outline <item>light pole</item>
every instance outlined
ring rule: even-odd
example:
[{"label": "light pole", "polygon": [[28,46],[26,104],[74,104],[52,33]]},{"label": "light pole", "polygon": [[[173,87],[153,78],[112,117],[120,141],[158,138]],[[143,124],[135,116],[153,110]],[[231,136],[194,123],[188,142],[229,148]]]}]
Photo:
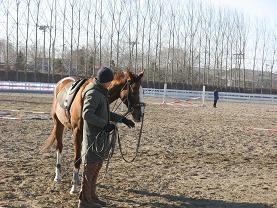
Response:
[{"label": "light pole", "polygon": [[50,28],[50,26],[46,25],[40,25],[38,26],[40,31],[41,29],[43,32],[44,37],[43,44],[43,56],[42,65],[41,72],[45,71],[44,70],[45,58],[45,33],[48,28]]}]

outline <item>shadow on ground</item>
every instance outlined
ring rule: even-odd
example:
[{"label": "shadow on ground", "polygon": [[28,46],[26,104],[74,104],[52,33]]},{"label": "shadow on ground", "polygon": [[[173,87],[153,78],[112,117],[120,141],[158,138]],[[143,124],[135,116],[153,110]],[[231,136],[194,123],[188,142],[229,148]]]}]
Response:
[{"label": "shadow on ground", "polygon": [[[135,194],[139,196],[136,196],[142,198],[137,200],[135,199],[127,199],[123,198],[119,199],[111,198],[110,200],[135,206],[162,208],[271,208],[273,207],[267,204],[258,203],[238,202],[230,202],[221,200],[203,199],[198,199],[190,198],[180,195],[163,194],[156,192],[150,192],[146,190],[126,189],[128,190],[121,190],[131,194]],[[157,203],[154,199],[147,202],[143,200],[143,197],[155,197],[160,198]],[[113,189],[112,187],[105,185],[99,185],[100,188],[104,188]],[[114,188],[115,192],[118,188]]]}]

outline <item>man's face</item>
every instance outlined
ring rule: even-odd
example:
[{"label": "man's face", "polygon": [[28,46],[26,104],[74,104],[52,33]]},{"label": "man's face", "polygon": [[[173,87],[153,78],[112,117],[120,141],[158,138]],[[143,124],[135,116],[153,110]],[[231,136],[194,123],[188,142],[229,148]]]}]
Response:
[{"label": "man's face", "polygon": [[103,87],[107,89],[108,89],[111,83],[111,80],[110,82],[102,83]]}]

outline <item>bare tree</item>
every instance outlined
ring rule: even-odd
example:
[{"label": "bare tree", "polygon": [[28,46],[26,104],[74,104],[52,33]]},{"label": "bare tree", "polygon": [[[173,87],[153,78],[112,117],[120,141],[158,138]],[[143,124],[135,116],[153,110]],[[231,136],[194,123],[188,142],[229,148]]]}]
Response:
[{"label": "bare tree", "polygon": [[148,52],[147,59],[147,76],[146,78],[147,82],[147,86],[149,86],[149,82],[150,68],[150,58],[151,42],[152,26],[153,21],[154,13],[150,7],[149,2],[149,0],[148,0],[149,16],[149,25],[148,40],[148,50],[147,54]]},{"label": "bare tree", "polygon": [[73,75],[72,74],[73,58],[73,34],[74,18],[74,9],[75,3],[73,0],[71,3],[70,1],[71,11],[71,31],[70,35],[71,33],[70,38],[70,61],[69,76]]},{"label": "bare tree", "polygon": [[267,54],[266,44],[268,40],[268,35],[266,32],[265,24],[263,29],[264,31],[262,32],[263,36],[263,41],[262,52],[261,67],[261,83],[260,81],[261,94],[263,93],[264,83],[264,68],[266,60],[266,52]]},{"label": "bare tree", "polygon": [[121,0],[120,3],[120,10],[118,15],[118,19],[115,23],[115,26],[117,34],[117,42],[116,47],[117,45],[116,58],[116,67],[119,67],[119,60],[120,46],[119,48],[120,40],[120,34],[122,27],[121,29],[122,25],[121,23],[122,19],[122,14],[125,4],[124,0]]},{"label": "bare tree", "polygon": [[98,1],[97,0],[95,4],[94,17],[93,31],[94,47],[93,61],[92,66],[93,64],[93,74],[95,74],[96,57],[97,51],[96,35],[96,30],[97,14],[97,5]]},{"label": "bare tree", "polygon": [[199,5],[199,18],[200,24],[199,22],[200,26],[199,35],[199,39],[198,56],[198,83],[197,83],[200,89],[201,83],[201,61],[202,45],[202,39],[203,23],[203,10],[202,6],[203,6],[201,2]]},{"label": "bare tree", "polygon": [[[168,22],[169,26],[169,34],[168,45],[167,52],[166,65],[166,69],[164,75],[164,83],[167,83],[168,79],[167,81],[169,66],[169,61],[171,60],[169,60],[171,49],[171,39],[173,35],[174,31],[173,30],[173,24],[172,17],[169,18],[170,22]],[[172,4],[171,6],[171,12],[172,10]]]},{"label": "bare tree", "polygon": [[[64,4],[63,13],[63,20],[62,35],[62,65],[64,66],[64,62],[65,46],[65,28],[66,12],[66,5],[68,4]],[[64,68],[63,66],[62,69],[61,73],[62,77],[64,73],[63,67]]]},{"label": "bare tree", "polygon": [[81,7],[79,4],[78,15],[78,25],[77,40],[77,44],[76,59],[76,72],[78,75],[79,70],[80,72],[79,61],[80,53],[79,49],[80,41],[80,37],[81,21]]},{"label": "bare tree", "polygon": [[139,27],[139,22],[140,6],[140,1],[136,1],[136,34],[134,43],[135,45],[135,63],[134,65],[135,73],[137,72],[137,68],[138,56],[138,43]]},{"label": "bare tree", "polygon": [[[19,32],[19,10],[20,0],[16,0],[16,58],[17,56],[16,60],[18,60],[18,56],[19,52],[18,54],[19,50],[18,51],[19,44],[19,36],[18,38]],[[19,78],[18,69],[19,71],[18,67],[17,67],[16,68],[16,78],[17,82]],[[16,63],[17,66],[19,65],[19,63]]]},{"label": "bare tree", "polygon": [[[159,13],[157,25],[157,35],[156,42],[155,53],[155,57],[154,66],[152,74],[152,81],[155,88],[156,76],[156,68],[157,58],[159,63],[158,66],[158,78],[160,75],[160,57],[158,60],[158,48],[161,47],[161,43],[162,44],[160,40],[161,40],[160,37],[162,29],[161,23],[162,13],[162,4],[160,1],[159,8]],[[160,54],[159,52],[159,58],[160,56],[161,52]]]},{"label": "bare tree", "polygon": [[35,39],[35,66],[34,68],[35,72],[34,76],[35,74],[35,81],[37,81],[37,70],[38,72],[37,67],[37,43],[38,27],[39,13],[40,5],[40,1],[42,0],[38,0],[37,3],[37,9],[36,24]]},{"label": "bare tree", "polygon": [[27,3],[27,18],[26,33],[25,49],[25,62],[24,73],[25,81],[27,81],[27,75],[28,59],[28,49],[29,35],[30,15],[30,1],[32,0],[28,0]]},{"label": "bare tree", "polygon": [[255,73],[256,63],[257,51],[260,38],[259,26],[257,24],[256,29],[256,34],[254,50],[253,64],[252,69],[252,93],[254,93],[255,85]]},{"label": "bare tree", "polygon": [[53,15],[54,3],[52,0],[51,5],[49,5],[50,9],[50,19],[49,34],[49,43],[48,58],[48,82],[50,82],[50,78],[51,64],[51,56],[52,40],[52,27]]},{"label": "bare tree", "polygon": [[[141,65],[142,69],[144,69],[144,46],[145,34],[146,18],[148,14],[150,9],[150,5],[149,4],[150,0],[148,0],[147,3],[147,8],[143,15],[143,20],[142,33],[142,37],[141,50],[142,50],[141,54],[142,52],[141,57],[141,62],[142,60]],[[147,83],[148,85],[148,82]]]},{"label": "bare tree", "polygon": [[272,94],[273,84],[273,69],[275,64],[275,60],[277,48],[277,36],[275,32],[273,35],[273,48],[272,59],[270,69],[270,94]]},{"label": "bare tree", "polygon": [[9,64],[9,1],[7,2],[6,15],[6,22],[7,20],[6,25],[6,68],[7,66],[6,70],[6,74],[5,75],[7,80],[8,78],[8,72],[10,67],[9,66],[10,62]]},{"label": "bare tree", "polygon": [[172,8],[172,20],[173,18],[172,22],[173,20],[172,33],[172,54],[171,69],[171,86],[173,86],[174,75],[175,59],[175,40],[176,24],[176,14],[175,16],[174,12]]},{"label": "bare tree", "polygon": [[[230,41],[232,33],[232,22],[231,24],[230,19],[228,19],[226,23],[227,24],[226,27],[227,31],[226,32],[226,49],[225,66],[225,90],[227,90],[228,84],[228,61],[230,53],[230,49],[229,44],[230,46]],[[231,54],[232,56],[232,52],[231,50]],[[231,49],[232,51],[232,48]]]},{"label": "bare tree", "polygon": [[89,6],[87,8],[87,17],[86,32],[86,45],[85,60],[85,77],[87,77],[88,71],[88,54],[89,38],[89,29],[90,21],[91,5],[91,1],[89,1]]},{"label": "bare tree", "polygon": [[114,67],[113,64],[113,40],[114,28],[115,16],[115,12],[116,2],[114,1],[112,1],[111,4],[113,3],[114,4],[109,6],[113,9],[112,10],[110,13],[112,17],[111,30],[110,45],[110,56],[109,61],[110,67]]},{"label": "bare tree", "polygon": [[57,30],[57,0],[54,0],[54,14],[55,12],[54,17],[54,36],[52,46],[52,57],[51,61],[52,75],[52,81],[56,81],[54,80],[55,70],[55,60],[56,56],[55,58],[56,46],[55,48],[56,44]]},{"label": "bare tree", "polygon": [[99,37],[100,35],[99,40],[99,63],[101,67],[102,64],[102,37],[103,39],[102,35],[103,19],[103,1],[100,1],[100,18],[99,33]]}]

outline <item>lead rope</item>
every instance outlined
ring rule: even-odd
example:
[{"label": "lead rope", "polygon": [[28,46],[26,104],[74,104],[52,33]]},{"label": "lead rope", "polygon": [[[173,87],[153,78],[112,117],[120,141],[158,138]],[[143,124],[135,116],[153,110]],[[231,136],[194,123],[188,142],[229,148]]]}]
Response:
[{"label": "lead rope", "polygon": [[140,129],[139,136],[136,149],[135,155],[131,160],[127,160],[124,156],[122,149],[121,140],[118,132],[117,136],[119,146],[119,148],[121,155],[122,158],[125,162],[130,163],[134,162],[137,157],[139,150],[141,139],[143,126],[144,120],[144,113],[142,116],[141,126]]}]

